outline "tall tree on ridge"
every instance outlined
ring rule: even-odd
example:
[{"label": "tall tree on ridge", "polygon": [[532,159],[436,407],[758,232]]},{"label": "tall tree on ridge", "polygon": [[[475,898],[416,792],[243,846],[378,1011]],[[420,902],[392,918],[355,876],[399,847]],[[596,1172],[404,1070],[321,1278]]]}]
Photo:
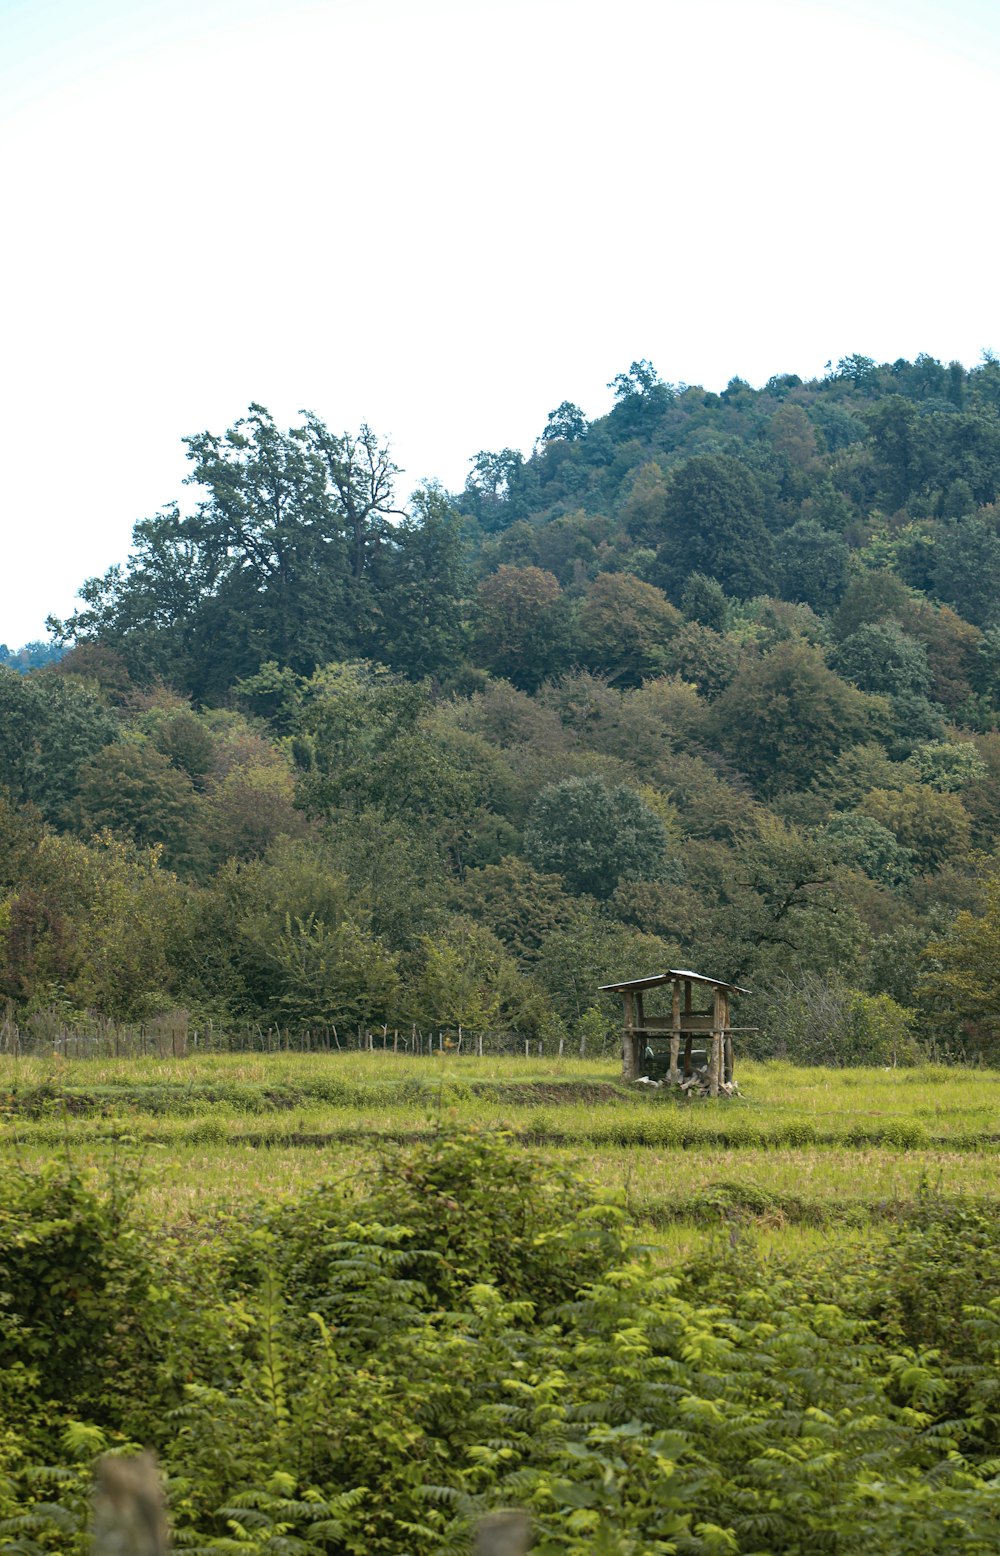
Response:
[{"label": "tall tree on ridge", "polygon": [[332,434],[312,412],[287,434],[280,431],[266,409],[256,404],[222,436],[205,432],[184,439],[194,469],[187,480],[205,492],[194,513],[183,516],[176,506],[135,526],[133,555],[128,564],[86,583],[80,593],[85,605],[67,623],[52,623],[62,640],[100,639],[126,650],[130,668],[140,679],[163,675],[201,698],[221,694],[236,678],[254,673],[261,663],[272,659],[306,673],[325,661],[364,648],[368,633],[368,573],[395,513],[393,483],[397,468],[370,428],[363,426],[357,436]]},{"label": "tall tree on ridge", "polygon": [[764,522],[764,497],[758,480],[744,463],[727,455],[709,454],[692,456],[673,472],[663,504],[663,541],[657,555],[656,581],[666,585],[696,570],[717,579],[728,594],[746,598],[769,590],[773,568],[773,545]]}]

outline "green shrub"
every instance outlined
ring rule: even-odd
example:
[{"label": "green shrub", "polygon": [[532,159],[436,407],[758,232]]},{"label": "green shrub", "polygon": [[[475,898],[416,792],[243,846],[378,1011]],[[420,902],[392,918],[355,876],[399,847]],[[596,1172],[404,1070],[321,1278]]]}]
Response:
[{"label": "green shrub", "polygon": [[[291,1205],[193,1224],[172,1240],[141,1230],[128,1213],[130,1177],[119,1169],[101,1194],[60,1170],[3,1184],[0,1224],[0,1376],[6,1417],[0,1431],[0,1537],[12,1551],[85,1556],[89,1464],[98,1450],[140,1442],[156,1448],[167,1476],[177,1548],[275,1556],[428,1556],[467,1549],[475,1517],[496,1504],[529,1509],[538,1553],[728,1556],[937,1556],[943,1551],[992,1554],[1000,1536],[995,1488],[1000,1417],[1000,1228],[994,1207],[923,1199],[913,1224],[890,1229],[888,1244],[788,1266],[758,1263],[737,1232],[674,1273],[631,1250],[620,1212],[502,1135],[444,1129],[384,1160],[367,1189],[322,1187]],[[705,1190],[705,1206],[722,1219],[767,1210],[772,1197],[731,1181]],[[642,1129],[694,1111],[651,1108]]]},{"label": "green shrub", "polygon": [[922,1054],[912,1032],[914,1014],[885,993],[873,995],[849,987],[836,978],[809,973],[775,985],[763,999],[761,1018],[773,1050],[796,1063],[841,1066],[883,1066],[911,1065],[920,1062]]}]

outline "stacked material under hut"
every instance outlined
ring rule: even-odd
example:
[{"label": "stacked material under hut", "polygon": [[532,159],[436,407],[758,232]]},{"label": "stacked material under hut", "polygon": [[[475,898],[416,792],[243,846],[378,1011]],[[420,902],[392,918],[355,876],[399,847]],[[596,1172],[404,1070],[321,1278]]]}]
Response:
[{"label": "stacked material under hut", "polygon": [[[712,1097],[735,1091],[733,1033],[755,1029],[733,1027],[730,1018],[730,996],[750,992],[746,988],[685,969],[670,969],[662,973],[602,986],[602,992],[620,992],[624,997],[623,1078],[629,1081],[645,1080],[702,1092]],[[670,984],[671,1007],[669,1015],[647,1013],[645,1007],[650,995]],[[697,1011],[693,1008],[693,987],[712,991],[711,1009]]]}]

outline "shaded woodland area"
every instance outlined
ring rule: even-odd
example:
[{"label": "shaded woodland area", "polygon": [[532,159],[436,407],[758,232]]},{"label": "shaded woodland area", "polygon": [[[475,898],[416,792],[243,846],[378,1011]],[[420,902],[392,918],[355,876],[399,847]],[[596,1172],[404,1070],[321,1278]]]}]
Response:
[{"label": "shaded woodland area", "polygon": [[617,376],[612,412],[591,422],[569,401],[552,411],[532,453],[480,451],[462,493],[427,486],[405,501],[390,451],[371,429],[336,435],[311,413],[286,432],[258,405],[228,432],[186,438],[195,502],[140,521],[128,561],[83,585],[78,613],[54,627],[61,658],[33,644],[0,666],[0,995],[20,1022],[140,1022],[176,1006],[217,1027],[278,1025],[292,1032],[377,1025],[515,1033],[544,1044],[598,1040],[616,1016],[595,991],[613,979],[691,963],[756,991],[740,1009],[761,1029],[754,1051],[828,1062],[895,1062],[919,1055],[1000,1058],[1000,606],[1000,362],[988,355],[974,370],[924,357],[884,365],[853,355],[815,381],[780,375],[758,390],[735,378],[721,394],[664,382],[645,360]]}]

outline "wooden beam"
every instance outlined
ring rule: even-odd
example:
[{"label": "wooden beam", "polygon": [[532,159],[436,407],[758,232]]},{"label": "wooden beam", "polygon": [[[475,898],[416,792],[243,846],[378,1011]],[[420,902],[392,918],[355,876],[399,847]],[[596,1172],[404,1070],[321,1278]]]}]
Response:
[{"label": "wooden beam", "polygon": [[679,1061],[681,1028],[680,1001],[680,988],[679,981],[675,979],[672,983],[672,1013],[671,1017],[672,1031],[670,1043],[670,1060],[669,1079],[671,1084],[677,1084],[680,1078],[679,1073]]},{"label": "wooden beam", "polygon": [[[684,1078],[689,1079],[692,1074],[692,1037],[688,1035],[685,1042],[684,1057]],[[683,987],[683,1007],[685,1017],[690,1017],[692,1010],[692,986],[690,980],[684,980]]]},{"label": "wooden beam", "polygon": [[633,990],[625,990],[624,995],[625,1017],[622,1044],[622,1068],[623,1080],[634,1081],[636,1077],[636,1057],[634,1031],[635,1023],[635,999]]},{"label": "wooden beam", "polygon": [[722,1031],[724,1019],[724,992],[717,988],[713,992],[713,1029],[711,1039],[709,1066],[709,1096],[718,1097],[721,1063]]}]

